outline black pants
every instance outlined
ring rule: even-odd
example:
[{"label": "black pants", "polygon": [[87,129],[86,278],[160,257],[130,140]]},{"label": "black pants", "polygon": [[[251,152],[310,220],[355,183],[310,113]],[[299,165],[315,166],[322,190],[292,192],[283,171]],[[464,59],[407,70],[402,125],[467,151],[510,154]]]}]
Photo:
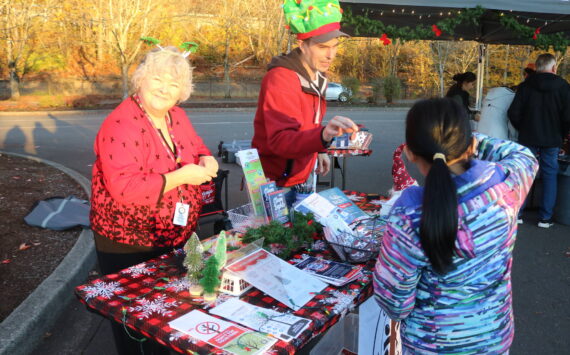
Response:
[{"label": "black pants", "polygon": [[[111,320],[111,326],[115,342],[117,352],[121,355],[166,355],[170,354],[169,349],[149,339],[142,341],[138,341],[133,339],[145,339],[140,333],[136,332],[129,328],[127,333],[124,325]],[[157,248],[152,251],[135,253],[108,253],[97,251],[98,262],[101,271],[104,275],[118,272],[121,270],[159,256],[172,250],[172,248]]]}]

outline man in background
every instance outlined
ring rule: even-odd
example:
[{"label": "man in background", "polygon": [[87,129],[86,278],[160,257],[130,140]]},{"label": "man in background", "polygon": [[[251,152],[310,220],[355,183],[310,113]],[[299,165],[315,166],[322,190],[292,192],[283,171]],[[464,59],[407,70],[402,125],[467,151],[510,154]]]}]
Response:
[{"label": "man in background", "polygon": [[[553,55],[546,53],[538,56],[535,64],[536,68],[536,74],[528,76],[519,86],[514,99],[508,111],[509,120],[519,133],[518,142],[527,147],[536,155],[539,161],[543,187],[543,191],[539,206],[539,227],[548,228],[553,225],[552,219],[557,193],[558,156],[559,150],[563,143],[563,139],[570,129],[570,85],[563,79],[556,74],[557,68],[556,61]],[[520,216],[519,223],[523,223]]]}]

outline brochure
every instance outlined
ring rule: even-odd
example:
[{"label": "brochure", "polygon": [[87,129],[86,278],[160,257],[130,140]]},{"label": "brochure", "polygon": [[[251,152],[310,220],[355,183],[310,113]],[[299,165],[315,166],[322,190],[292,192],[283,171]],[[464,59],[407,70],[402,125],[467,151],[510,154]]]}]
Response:
[{"label": "brochure", "polygon": [[295,210],[304,214],[313,213],[316,219],[320,224],[322,219],[327,217],[336,210],[336,206],[323,197],[317,193],[313,193],[310,195],[301,202],[294,207]]},{"label": "brochure", "polygon": [[353,281],[362,275],[362,266],[356,266],[315,257],[303,254],[301,260],[295,264],[296,267],[317,277],[323,281],[336,286],[342,286]]},{"label": "brochure", "polygon": [[244,280],[268,295],[281,302],[287,306],[295,310],[299,309],[327,286],[326,284],[315,277],[301,270],[263,249],[259,249],[227,266],[226,269],[236,274]]},{"label": "brochure", "polygon": [[356,222],[356,221],[369,218],[369,215],[364,212],[347,197],[339,188],[335,187],[335,188],[330,189],[319,192],[319,194],[330,202],[337,207],[336,213],[340,215],[343,220],[346,224],[350,225]]},{"label": "brochure", "polygon": [[[192,310],[192,311],[170,322],[169,326],[194,338],[198,339],[232,354],[241,355],[251,355],[262,354],[272,346],[277,340],[267,335],[252,331],[236,324],[213,317],[199,310]],[[243,345],[248,343],[248,347]]]},{"label": "brochure", "polygon": [[270,215],[270,210],[269,201],[267,195],[273,191],[277,191],[277,187],[275,181],[269,181],[259,186],[262,199],[264,203],[266,222],[269,222],[271,218]]},{"label": "brochure", "polygon": [[282,224],[285,224],[289,222],[289,213],[286,202],[285,198],[285,194],[284,190],[279,190],[268,193],[267,197],[269,206],[269,211],[270,219],[278,221]]},{"label": "brochure", "polygon": [[252,305],[237,298],[232,298],[210,310],[210,313],[220,316],[243,325],[260,332],[267,333],[282,340],[288,342],[294,339],[306,329],[310,325],[311,321],[307,319],[299,317],[289,313],[285,313]]},{"label": "brochure", "polygon": [[251,202],[256,216],[265,216],[265,212],[262,198],[259,186],[267,182],[267,181],[263,171],[257,149],[249,149],[247,150],[242,150],[236,153],[243,170],[250,200]]}]

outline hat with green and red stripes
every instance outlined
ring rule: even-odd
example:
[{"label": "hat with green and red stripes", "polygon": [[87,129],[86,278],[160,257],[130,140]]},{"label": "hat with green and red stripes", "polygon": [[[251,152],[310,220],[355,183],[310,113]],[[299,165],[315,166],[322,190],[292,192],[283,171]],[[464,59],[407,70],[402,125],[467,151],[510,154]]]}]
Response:
[{"label": "hat with green and red stripes", "polygon": [[288,28],[297,35],[297,39],[302,40],[310,39],[318,43],[322,43],[338,37],[350,37],[340,30],[340,23],[342,16],[342,11],[338,0],[285,0],[283,4],[283,8]]}]

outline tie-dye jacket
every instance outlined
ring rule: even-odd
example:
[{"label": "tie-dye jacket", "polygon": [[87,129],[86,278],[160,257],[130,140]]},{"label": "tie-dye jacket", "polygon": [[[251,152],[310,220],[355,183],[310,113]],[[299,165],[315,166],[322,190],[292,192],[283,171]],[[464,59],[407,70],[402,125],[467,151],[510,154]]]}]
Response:
[{"label": "tie-dye jacket", "polygon": [[404,353],[435,354],[450,354],[503,353],[509,350],[514,334],[511,285],[512,256],[517,230],[517,214],[530,188],[539,165],[530,150],[518,144],[475,134],[479,142],[477,159],[473,159],[468,170],[462,174],[454,177],[458,195],[459,227],[452,264],[454,269],[442,276],[434,272],[421,246],[419,234],[423,188],[414,186],[405,190],[391,211],[387,230],[375,269],[374,278],[375,298],[382,308],[392,319],[401,320],[401,334]]}]

